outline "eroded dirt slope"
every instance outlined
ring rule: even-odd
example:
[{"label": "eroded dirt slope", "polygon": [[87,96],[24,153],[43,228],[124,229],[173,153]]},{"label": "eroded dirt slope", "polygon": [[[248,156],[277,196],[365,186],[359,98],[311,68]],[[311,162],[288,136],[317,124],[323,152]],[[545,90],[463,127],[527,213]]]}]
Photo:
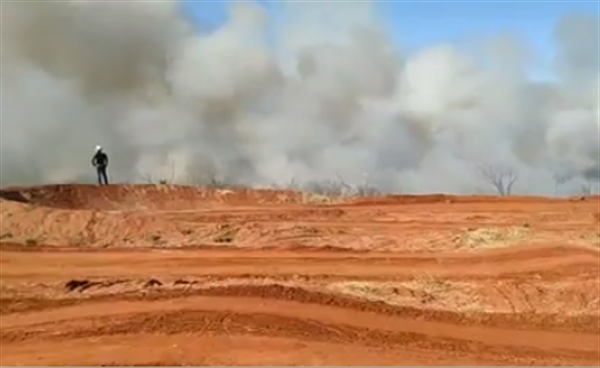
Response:
[{"label": "eroded dirt slope", "polygon": [[186,187],[156,186],[49,186],[34,188],[4,188],[0,194],[1,279],[0,294],[0,340],[2,365],[100,365],[104,364],[197,365],[599,365],[600,360],[599,311],[599,197],[566,199],[462,197],[435,195],[340,200],[284,191],[209,191]]}]

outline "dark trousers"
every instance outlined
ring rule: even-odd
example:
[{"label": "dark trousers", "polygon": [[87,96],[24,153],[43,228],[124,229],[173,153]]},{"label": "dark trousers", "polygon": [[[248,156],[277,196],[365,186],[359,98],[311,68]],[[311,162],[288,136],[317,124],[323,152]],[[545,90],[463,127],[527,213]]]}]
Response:
[{"label": "dark trousers", "polygon": [[106,170],[106,166],[98,166],[96,167],[97,171],[98,181],[99,185],[101,185],[103,184],[103,180],[105,185],[108,185],[108,180]]}]

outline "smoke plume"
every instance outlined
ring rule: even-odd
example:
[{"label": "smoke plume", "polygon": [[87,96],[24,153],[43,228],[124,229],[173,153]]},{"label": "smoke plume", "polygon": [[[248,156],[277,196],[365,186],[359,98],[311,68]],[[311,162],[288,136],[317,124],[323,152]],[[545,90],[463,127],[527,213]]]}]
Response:
[{"label": "smoke plume", "polygon": [[513,192],[553,194],[557,175],[571,177],[572,190],[586,180],[597,180],[599,172],[598,18],[566,17],[555,26],[556,56],[554,62],[557,79],[551,82],[534,82],[526,76],[536,52],[522,40],[503,35],[485,41],[480,49],[465,50],[453,45],[438,45],[407,55],[396,48],[384,31],[373,4],[368,2],[336,4],[288,3],[275,24],[259,6],[249,3],[232,4],[228,22],[213,33],[200,34],[187,22],[174,2],[14,2],[2,4],[2,88],[1,185],[59,182],[93,182],[96,176],[90,162],[95,145],[102,145],[110,157],[109,174],[113,182],[138,182],[143,175],[170,179],[178,183],[197,183],[208,174],[232,183],[252,185],[284,184],[293,181],[343,180],[350,185],[368,182],[386,191],[472,193],[493,190],[477,170],[483,165],[513,169],[519,176]]}]

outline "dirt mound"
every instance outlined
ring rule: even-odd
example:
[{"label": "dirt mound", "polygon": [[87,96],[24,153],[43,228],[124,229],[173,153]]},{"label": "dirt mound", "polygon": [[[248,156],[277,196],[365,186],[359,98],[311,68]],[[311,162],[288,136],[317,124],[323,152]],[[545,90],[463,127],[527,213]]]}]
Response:
[{"label": "dirt mound", "polygon": [[[369,197],[357,198],[352,201],[352,205],[361,205],[365,206],[380,205],[415,204],[455,203],[474,203],[472,204],[481,203],[489,204],[502,203],[557,203],[564,202],[565,198],[559,198],[532,196],[508,196],[486,195],[459,195],[437,194],[424,194],[420,195],[391,195],[379,197]],[[567,201],[600,201],[600,196],[579,196],[570,198]]]},{"label": "dirt mound", "polygon": [[[369,346],[386,346],[422,349],[450,349],[461,352],[468,352],[474,350],[499,354],[508,350],[505,346],[490,346],[485,343],[456,338],[433,336],[426,332],[404,331],[400,329],[374,329],[348,324],[338,324],[327,321],[308,319],[295,316],[280,315],[273,313],[245,313],[226,311],[188,310],[140,312],[124,316],[111,316],[93,319],[90,327],[83,323],[61,323],[60,333],[55,333],[50,327],[53,323],[41,324],[41,331],[32,332],[25,336],[21,333],[9,331],[0,334],[1,341],[14,342],[35,339],[43,339],[61,341],[68,339],[87,338],[109,335],[126,335],[145,333],[173,334],[180,333],[249,334],[260,336],[285,337],[312,341],[327,341],[342,344],[358,344]],[[511,347],[510,353],[525,356],[536,354],[532,348]],[[570,357],[583,352],[564,349],[562,353]],[[587,352],[587,357],[594,354]]]},{"label": "dirt mound", "polygon": [[[206,206],[211,204],[222,203],[237,205],[313,203],[315,195],[285,190],[236,188],[237,189],[208,189],[191,186],[169,185],[113,185],[107,186],[72,184],[56,184],[28,187],[11,187],[0,189],[0,198],[4,200],[63,209],[116,210],[184,210]],[[379,197],[349,198],[337,202],[361,206],[411,204],[460,203],[537,203],[560,202],[565,200],[556,198],[512,196],[508,197],[488,196],[461,196],[442,194],[427,194],[425,195],[391,195]],[[600,196],[570,198],[571,201],[600,201]],[[324,200],[320,202],[333,204],[328,196],[329,201]]]},{"label": "dirt mound", "polygon": [[[380,303],[312,292],[296,287],[266,286],[215,288],[202,295],[180,295],[177,299],[152,298],[158,294],[137,295],[135,299],[130,293],[127,300],[82,300],[78,303],[65,303],[58,308],[30,311],[25,315],[17,313],[1,315],[3,325],[0,331],[0,341],[3,345],[3,354],[17,362],[26,357],[19,351],[22,346],[30,347],[29,354],[35,348],[36,355],[25,359],[43,360],[41,355],[60,350],[59,355],[76,362],[65,346],[83,341],[96,341],[110,337],[121,339],[133,336],[138,339],[148,336],[180,337],[169,345],[171,349],[191,339],[206,338],[211,347],[218,336],[251,336],[262,339],[293,339],[298,347],[327,342],[353,349],[376,348],[381,356],[387,356],[390,362],[405,361],[399,357],[391,360],[390,353],[403,349],[426,352],[433,356],[438,355],[454,362],[457,354],[478,363],[484,355],[495,365],[567,365],[593,365],[597,360],[597,337],[591,327],[596,323],[592,316],[557,318],[559,316],[528,314],[465,314],[429,311],[418,308],[397,308]],[[240,357],[246,357],[250,348],[245,344],[232,347],[229,340],[229,352],[237,350]],[[106,347],[86,349],[97,356],[105,355]],[[191,361],[188,353],[176,356],[176,361]],[[585,330],[578,330],[579,325],[588,326]],[[261,355],[256,362],[265,362]],[[202,345],[196,340],[195,347]],[[263,348],[258,350],[266,356]]]},{"label": "dirt mound", "polygon": [[272,190],[215,190],[167,185],[107,186],[62,185],[31,188],[3,188],[0,200],[0,344],[5,365],[120,365],[160,362],[189,365],[393,365],[399,362],[409,365],[598,365],[598,270],[600,235],[598,231],[598,197],[559,199],[513,197],[395,196],[376,198],[338,198]]},{"label": "dirt mound", "polygon": [[190,186],[152,185],[112,185],[108,186],[86,185],[71,185],[63,184],[29,187],[13,187],[0,190],[0,199],[63,209],[123,210],[130,209],[169,210],[184,210],[212,203],[228,203],[241,205],[245,204],[296,203],[302,201],[302,195],[291,191],[259,189],[237,189],[233,190],[215,189],[206,189]]}]

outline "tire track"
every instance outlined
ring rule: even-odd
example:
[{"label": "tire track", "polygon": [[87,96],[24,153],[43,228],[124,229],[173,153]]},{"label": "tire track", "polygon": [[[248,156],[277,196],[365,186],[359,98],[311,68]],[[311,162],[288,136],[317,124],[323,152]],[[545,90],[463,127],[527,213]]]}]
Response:
[{"label": "tire track", "polygon": [[[155,292],[143,294],[124,294],[91,296],[87,298],[57,299],[24,298],[14,299],[2,299],[0,305],[2,312],[0,319],[4,328],[14,324],[26,324],[34,321],[31,313],[47,318],[75,313],[84,308],[108,311],[118,303],[124,308],[132,303],[186,303],[195,298],[213,297],[225,298],[228,305],[251,301],[265,303],[290,302],[310,306],[334,308],[338,311],[345,310],[412,320],[446,323],[458,326],[477,326],[493,328],[510,328],[514,330],[538,330],[562,332],[595,333],[599,317],[594,315],[558,316],[553,314],[533,313],[496,313],[474,312],[467,314],[456,312],[390,305],[383,302],[371,301],[343,295],[312,291],[297,287],[287,287],[279,285],[237,285],[193,290],[159,290]],[[27,313],[27,317],[21,317],[22,313]]]},{"label": "tire track", "polygon": [[[219,341],[223,352],[236,354],[231,342],[238,337],[237,363],[263,363],[272,355],[286,356],[289,361],[316,364],[322,356],[355,356],[378,349],[383,362],[402,361],[411,354],[421,355],[415,362],[429,361],[423,357],[439,357],[440,362],[480,362],[517,365],[598,365],[600,316],[596,311],[600,297],[594,283],[600,271],[600,253],[585,244],[596,240],[591,221],[599,197],[574,201],[514,197],[508,198],[461,197],[440,195],[353,199],[353,203],[319,206],[307,204],[302,194],[273,190],[214,190],[160,185],[132,186],[57,186],[0,190],[0,197],[33,205],[4,201],[2,238],[22,245],[0,243],[0,340],[3,356],[12,362],[38,363],[64,360],[93,362],[106,349],[99,341],[111,341],[116,346],[140,337],[154,354],[146,355],[123,349],[116,361],[183,361],[194,354],[174,352],[173,344]],[[522,243],[539,240],[538,245],[458,254],[433,252],[434,248],[455,251],[464,233],[480,227],[527,228],[530,236]],[[213,236],[224,222],[237,233],[222,244]],[[90,243],[78,244],[78,250],[66,246],[71,238],[79,240],[82,228]],[[27,237],[43,234],[48,246],[31,245]],[[90,248],[139,247],[148,249],[86,251]],[[68,343],[81,346],[85,351],[74,359]],[[177,252],[163,249],[182,245],[189,248]],[[261,250],[239,250],[234,247],[253,247],[266,246]],[[258,341],[276,344],[264,351]],[[370,252],[377,248],[402,252]],[[480,247],[497,246],[484,240]],[[36,352],[28,359],[24,352]]]},{"label": "tire track", "polygon": [[179,310],[173,311],[140,312],[106,317],[97,317],[36,325],[35,329],[3,331],[0,334],[0,341],[3,345],[20,342],[42,340],[68,342],[69,340],[114,335],[199,333],[222,334],[240,334],[292,338],[303,340],[344,344],[354,344],[392,348],[397,347],[441,352],[448,351],[477,355],[482,354],[500,357],[510,356],[513,363],[523,364],[530,360],[591,362],[597,359],[598,352],[570,347],[549,350],[511,344],[492,344],[466,338],[452,338],[417,332],[386,330],[354,326],[346,324],[333,324],[313,319],[305,319],[266,313],[245,313],[204,310]]},{"label": "tire track", "polygon": [[[383,254],[362,255],[358,254],[351,256],[343,254],[330,253],[326,255],[315,253],[309,255],[295,252],[275,251],[248,252],[222,251],[151,252],[143,251],[119,252],[24,252],[0,250],[4,266],[0,272],[4,281],[34,277],[28,269],[34,268],[38,279],[76,278],[82,275],[124,277],[144,276],[149,274],[176,275],[244,275],[279,276],[299,274],[314,277],[336,276],[370,278],[399,278],[419,272],[456,279],[510,277],[514,278],[535,273],[549,277],[561,277],[599,274],[600,270],[600,253],[585,249],[561,247],[536,248],[518,248],[501,252],[487,252],[459,256],[444,254],[434,256],[428,255],[415,256]],[[136,268],[128,267],[135,261]],[[68,269],[63,266],[70,263]]]}]

